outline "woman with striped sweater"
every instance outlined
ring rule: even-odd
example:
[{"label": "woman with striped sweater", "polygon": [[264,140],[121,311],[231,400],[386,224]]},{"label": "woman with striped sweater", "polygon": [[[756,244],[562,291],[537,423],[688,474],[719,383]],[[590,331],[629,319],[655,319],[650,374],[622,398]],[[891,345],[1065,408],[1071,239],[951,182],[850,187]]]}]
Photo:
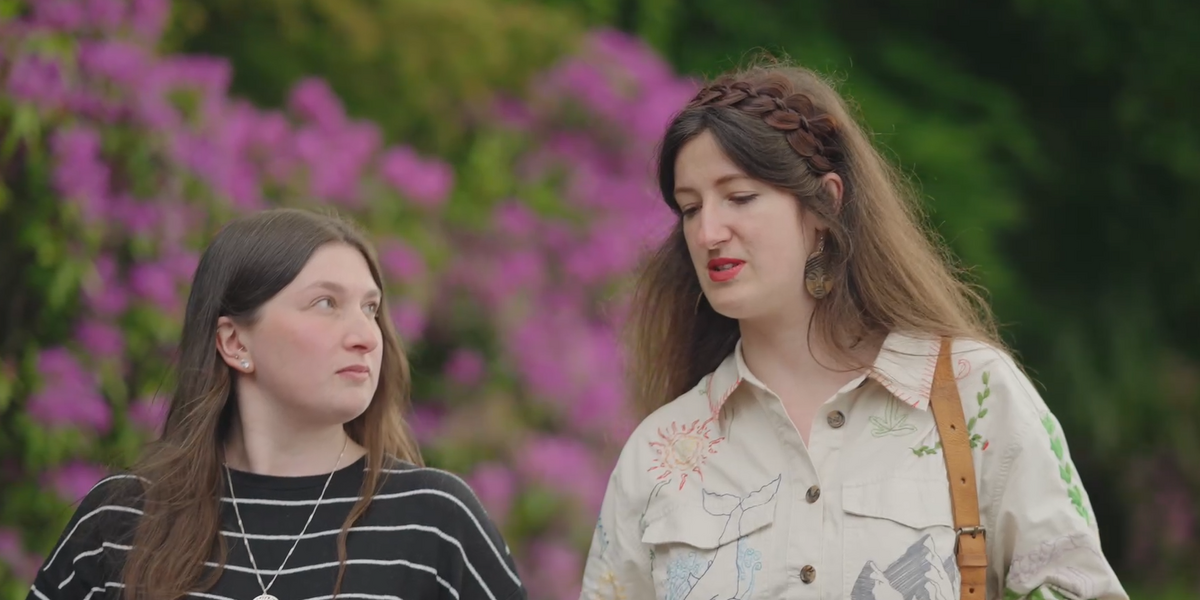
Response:
[{"label": "woman with striped sweater", "polygon": [[447,472],[425,468],[401,417],[409,386],[409,368],[385,307],[380,270],[373,250],[358,231],[342,220],[286,208],[235,219],[216,236],[200,260],[189,297],[178,357],[178,372],[163,434],[130,471],[104,479],[85,497],[35,579],[28,600],[172,600],[185,597],[210,600],[453,599],[507,600],[527,597],[506,545],[467,484]]}]

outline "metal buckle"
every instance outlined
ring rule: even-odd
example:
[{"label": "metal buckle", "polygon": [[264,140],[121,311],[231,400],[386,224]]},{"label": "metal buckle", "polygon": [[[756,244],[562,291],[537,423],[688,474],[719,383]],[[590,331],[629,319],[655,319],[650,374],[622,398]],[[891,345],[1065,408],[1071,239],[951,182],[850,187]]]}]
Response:
[{"label": "metal buckle", "polygon": [[956,533],[954,552],[956,555],[959,551],[961,536],[967,534],[974,538],[981,534],[986,537],[986,529],[981,525],[977,526],[969,526],[955,529]]}]

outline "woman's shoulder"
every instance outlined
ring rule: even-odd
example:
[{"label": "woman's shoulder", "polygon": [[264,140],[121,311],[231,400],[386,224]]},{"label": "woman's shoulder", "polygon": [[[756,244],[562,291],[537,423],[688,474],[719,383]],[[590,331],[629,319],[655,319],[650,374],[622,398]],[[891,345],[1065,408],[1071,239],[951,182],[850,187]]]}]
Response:
[{"label": "woman's shoulder", "polygon": [[411,462],[395,458],[389,458],[383,463],[381,484],[377,496],[384,498],[406,498],[423,499],[441,503],[447,503],[472,511],[480,504],[473,490],[467,482],[457,475],[447,470],[415,464]]},{"label": "woman's shoulder", "polygon": [[116,472],[100,480],[78,501],[59,543],[68,543],[74,546],[94,546],[98,548],[105,544],[130,545],[138,522],[143,513],[142,509],[145,479],[128,472]]},{"label": "woman's shoulder", "polygon": [[1033,381],[1011,351],[989,342],[970,339],[956,339],[953,344],[952,359],[955,376],[961,390],[972,393],[964,395],[964,403],[979,403],[981,395],[984,401],[994,398],[1004,403],[1006,409],[1017,412],[1014,416],[1041,418],[1049,409],[1039,393]]}]

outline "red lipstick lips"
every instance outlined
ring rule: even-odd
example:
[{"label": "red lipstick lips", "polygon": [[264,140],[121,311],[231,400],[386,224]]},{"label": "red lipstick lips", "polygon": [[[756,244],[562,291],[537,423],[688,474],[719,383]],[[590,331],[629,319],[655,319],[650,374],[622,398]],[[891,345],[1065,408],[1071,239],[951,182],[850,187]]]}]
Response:
[{"label": "red lipstick lips", "polygon": [[711,280],[718,283],[729,281],[736,277],[744,265],[745,261],[729,258],[715,258],[708,261],[708,273]]}]

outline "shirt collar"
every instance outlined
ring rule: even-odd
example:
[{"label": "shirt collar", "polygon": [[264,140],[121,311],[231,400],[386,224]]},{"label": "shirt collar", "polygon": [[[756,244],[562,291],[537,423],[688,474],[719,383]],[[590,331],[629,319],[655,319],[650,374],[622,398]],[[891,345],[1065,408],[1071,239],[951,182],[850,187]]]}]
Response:
[{"label": "shirt collar", "polygon": [[[919,334],[909,334],[893,332],[886,337],[876,360],[866,376],[879,383],[900,401],[920,410],[928,409],[934,371],[941,342],[937,337]],[[730,396],[745,382],[763,390],[769,389],[749,370],[744,360],[740,339],[733,352],[707,377],[701,389],[706,393],[712,415],[716,417]]]}]

